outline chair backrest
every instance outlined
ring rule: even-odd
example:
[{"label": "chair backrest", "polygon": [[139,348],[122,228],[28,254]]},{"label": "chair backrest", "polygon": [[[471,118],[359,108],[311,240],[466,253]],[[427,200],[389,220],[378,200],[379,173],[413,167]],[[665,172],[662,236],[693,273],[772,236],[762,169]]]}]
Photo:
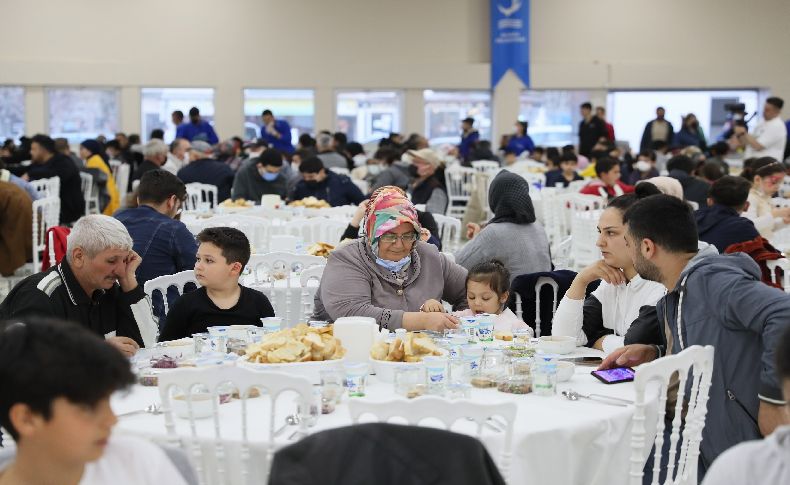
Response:
[{"label": "chair backrest", "polygon": [[210,209],[218,206],[218,190],[216,185],[206,184],[196,182],[186,184],[187,194],[187,199],[185,202],[185,210],[197,210],[200,203],[208,203]]},{"label": "chair backrest", "polygon": [[[636,391],[635,408],[632,420],[629,484],[642,485],[645,451],[655,444],[652,485],[658,484],[664,446],[667,393],[672,391],[673,384],[678,381],[677,394],[671,430],[665,483],[680,484],[696,484],[699,449],[707,411],[707,405],[712,373],[714,353],[713,346],[690,346],[678,354],[661,358],[638,368],[634,383]],[[653,400],[645,398],[648,386],[658,384],[659,395],[656,439],[653,444],[649,442],[645,425],[647,409]],[[682,440],[678,454],[678,441],[682,436]]]},{"label": "chair backrest", "polygon": [[553,262],[555,270],[564,269],[570,269],[570,258],[572,243],[572,236],[568,236],[556,246],[556,248],[553,252]]},{"label": "chair backrest", "polygon": [[445,399],[433,396],[426,396],[410,400],[401,399],[379,402],[364,400],[350,400],[349,407],[351,418],[354,423],[359,423],[361,416],[369,414],[375,416],[378,420],[384,422],[397,417],[403,418],[411,425],[418,425],[423,421],[429,419],[440,420],[448,430],[458,420],[470,418],[477,424],[477,438],[481,437],[483,427],[489,418],[496,416],[503,418],[506,423],[504,446],[497,462],[498,466],[503,477],[507,480],[510,464],[513,432],[517,410],[516,402],[488,403],[475,402],[463,399],[450,401]]},{"label": "chair backrest", "polygon": [[175,287],[180,295],[183,295],[185,284],[192,283],[199,287],[200,285],[195,278],[194,274],[194,270],[187,270],[171,275],[166,275],[154,278],[144,283],[144,290],[150,301],[155,291],[160,291],[164,301],[164,311],[166,315],[169,310],[167,292],[169,287]]},{"label": "chair backrest", "polygon": [[[302,289],[301,298],[303,313],[305,322],[309,322],[310,319],[313,313],[314,305],[314,298],[319,286],[325,268],[325,264],[323,265],[317,265],[304,269],[300,275],[300,285]],[[318,285],[314,286],[310,284],[314,281],[318,281]]]},{"label": "chair backrest", "polygon": [[456,249],[460,246],[461,228],[461,221],[457,218],[436,213],[432,213],[438,227],[438,232],[435,236],[440,239],[444,250],[449,251]]},{"label": "chair backrest", "polygon": [[30,183],[41,197],[59,197],[60,193],[60,179],[58,175],[53,177],[31,181]]},{"label": "chair backrest", "polygon": [[[203,483],[226,483],[229,472],[228,461],[230,454],[226,450],[227,443],[222,440],[223,421],[219,416],[220,395],[233,389],[237,390],[242,403],[241,410],[241,471],[242,483],[252,483],[249,473],[252,468],[249,432],[251,428],[248,421],[248,399],[254,396],[253,390],[259,391],[262,400],[268,396],[270,403],[266,437],[268,444],[265,476],[255,480],[256,483],[267,483],[268,471],[275,449],[274,431],[276,410],[280,395],[288,391],[296,392],[299,402],[309,405],[311,401],[313,387],[309,380],[303,377],[277,372],[259,371],[237,366],[221,365],[201,368],[180,368],[161,375],[158,381],[158,387],[164,411],[165,428],[169,436],[178,437],[172,410],[171,397],[172,391],[181,392],[185,397],[188,414],[192,457]],[[198,433],[191,398],[202,391],[211,395],[212,407],[214,453],[216,461],[216,467],[206,467],[207,457],[200,445],[201,437]],[[299,426],[303,434],[307,433],[306,420],[302,419]],[[216,475],[217,481],[209,480],[209,470]]]},{"label": "chair backrest", "polygon": [[772,260],[766,260],[765,262],[770,274],[771,281],[775,284],[781,285],[786,293],[790,293],[790,261],[784,257],[780,259]]},{"label": "chair backrest", "polygon": [[[552,318],[556,311],[559,301],[558,295],[559,291],[559,284],[553,279],[546,276],[538,277],[535,284],[535,336],[536,338],[541,336],[541,291],[544,285],[549,285],[553,291],[552,310],[551,308]],[[515,298],[516,308],[515,315],[521,320],[523,320],[523,302],[520,294],[515,293]]]},{"label": "chair backrest", "polygon": [[285,233],[301,237],[305,245],[313,244],[318,242],[322,242],[336,245],[339,241],[349,222],[347,221],[317,217],[305,220],[295,220],[287,222],[283,225]]},{"label": "chair backrest", "polygon": [[480,172],[493,172],[497,171],[501,168],[500,163],[496,161],[486,160],[471,161],[472,168]]},{"label": "chair backrest", "polygon": [[119,195],[120,201],[122,206],[125,206],[126,202],[127,191],[129,183],[130,173],[131,169],[130,165],[121,162],[116,160],[110,160],[110,164],[112,168],[112,172]]},{"label": "chair backrest", "polygon": [[47,242],[46,237],[47,231],[53,227],[58,226],[59,222],[60,208],[61,203],[60,198],[57,196],[42,198],[32,202],[32,232],[33,254],[33,272],[37,272],[41,270],[41,259],[50,255],[40,253],[44,251]]},{"label": "chair backrest", "polygon": [[[85,213],[86,215],[91,213],[92,201],[94,196],[93,193],[93,175],[89,173],[80,171],[81,187],[85,201]],[[98,203],[95,211],[98,212]]]},{"label": "chair backrest", "polygon": [[574,210],[571,220],[571,250],[570,255],[573,268],[580,269],[585,267],[593,263],[601,258],[599,248],[595,245],[599,236],[597,228],[599,218],[602,210]]},{"label": "chair backrest", "polygon": [[272,276],[287,275],[289,279],[293,272],[300,272],[310,267],[318,265],[325,265],[327,260],[323,257],[317,256],[297,254],[286,252],[274,252],[265,254],[252,254],[246,267],[253,273],[255,283],[263,283],[269,279],[264,276]]},{"label": "chair backrest", "polygon": [[232,214],[213,216],[203,220],[201,224],[202,228],[219,227],[233,227],[243,232],[250,242],[254,253],[263,253],[269,251],[269,238],[271,231],[272,221],[263,218],[245,215]]},{"label": "chair backrest", "polygon": [[269,238],[269,246],[268,248],[270,252],[296,252],[299,241],[299,237],[287,234],[271,234]]},{"label": "chair backrest", "polygon": [[467,204],[474,190],[476,169],[459,166],[453,166],[445,169],[445,177],[448,199],[449,200],[446,215],[462,218],[465,213]]}]

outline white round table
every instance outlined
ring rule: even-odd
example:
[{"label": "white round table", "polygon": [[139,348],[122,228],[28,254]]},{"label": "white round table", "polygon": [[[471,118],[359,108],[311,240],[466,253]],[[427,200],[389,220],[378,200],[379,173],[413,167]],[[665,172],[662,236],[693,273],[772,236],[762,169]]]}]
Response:
[{"label": "white round table", "polygon": [[[533,394],[521,395],[504,394],[493,389],[473,389],[471,399],[486,402],[514,401],[519,405],[515,427],[509,483],[530,484],[627,484],[630,450],[630,429],[634,406],[621,407],[591,400],[569,401],[560,394],[546,397]],[[633,383],[605,385],[589,374],[593,367],[577,366],[575,374],[570,381],[558,384],[558,391],[572,389],[583,394],[600,394],[633,400],[635,395]],[[345,398],[332,414],[322,415],[311,432],[351,425],[347,404],[348,399],[395,400],[392,384],[382,382],[370,375],[366,396],[362,398]],[[163,415],[140,414],[120,418],[116,432],[138,434],[163,442],[166,435]],[[261,454],[260,461],[264,461],[270,404],[268,399],[250,399],[248,405],[250,439],[261,446],[251,452]],[[152,403],[160,402],[158,388],[135,386],[129,394],[120,393],[112,398],[113,408],[117,414],[142,409]],[[219,414],[222,427],[223,439],[232,441],[241,439],[241,401],[234,401],[220,406]],[[503,444],[504,434],[484,427],[482,440],[493,457],[497,459]],[[276,406],[275,427],[283,423],[286,415],[294,412],[296,406],[287,403]],[[213,437],[214,426],[211,418],[196,421],[199,436]],[[654,436],[657,399],[653,399],[653,409],[648,409],[648,436]],[[292,426],[276,439],[278,447],[293,443],[288,439],[297,428]],[[177,433],[186,436],[190,434],[187,420],[175,418]],[[474,423],[459,422],[453,430],[474,434]],[[590,355],[590,349],[578,349],[577,355]]]}]

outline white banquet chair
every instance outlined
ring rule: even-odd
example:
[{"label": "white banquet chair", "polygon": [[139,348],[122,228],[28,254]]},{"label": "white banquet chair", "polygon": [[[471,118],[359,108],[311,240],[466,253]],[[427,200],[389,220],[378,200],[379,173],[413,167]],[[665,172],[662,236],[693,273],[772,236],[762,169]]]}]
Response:
[{"label": "white banquet chair", "polygon": [[[536,280],[534,289],[535,293],[535,299],[536,303],[535,308],[535,337],[537,338],[541,336],[541,319],[540,315],[541,303],[541,291],[544,285],[547,285],[551,287],[553,291],[552,310],[552,316],[555,314],[559,303],[558,295],[559,287],[558,283],[552,278],[545,276],[541,276]],[[523,301],[520,294],[515,293],[516,316],[521,320],[523,320]]]},{"label": "white banquet chair", "polygon": [[[46,235],[48,230],[53,227],[58,226],[59,222],[61,201],[58,196],[39,199],[32,203],[32,235],[33,251],[32,274],[41,271],[41,262],[43,258],[49,258],[50,254],[44,254],[46,243]],[[54,265],[54,259],[50,261],[50,265]],[[54,248],[50,247],[50,252],[54,252]]]},{"label": "white banquet chair", "polygon": [[479,160],[471,162],[472,168],[479,172],[489,173],[490,172],[496,172],[500,170],[500,163],[496,161],[488,160]]},{"label": "white banquet chair", "polygon": [[448,205],[446,215],[463,219],[466,212],[467,205],[474,191],[476,169],[458,166],[453,166],[445,169],[445,177],[448,199]]},{"label": "white banquet chair", "polygon": [[[790,261],[784,257],[779,259],[766,261],[766,265],[770,273],[771,281],[775,284],[779,284],[786,293],[790,293]],[[780,279],[778,270],[782,271],[781,281]]]},{"label": "white banquet chair", "polygon": [[121,207],[126,207],[126,198],[130,175],[130,165],[123,163],[118,160],[110,160],[109,162],[119,195]]},{"label": "white banquet chair", "polygon": [[325,265],[327,260],[323,257],[285,252],[271,252],[273,253],[251,255],[250,259],[247,266],[253,276],[255,284],[259,284],[268,281],[268,276],[273,276],[279,274],[287,274],[289,277],[291,273],[300,272],[309,267],[319,265]]},{"label": "white banquet chair", "polygon": [[[637,368],[634,382],[636,395],[632,421],[629,484],[642,485],[646,452],[651,446],[655,445],[652,485],[658,484],[661,468],[666,414],[667,394],[672,392],[673,384],[678,381],[676,399],[671,427],[665,484],[669,483],[681,485],[696,484],[700,444],[707,412],[707,405],[712,373],[714,353],[713,346],[700,346],[695,345],[685,349],[678,354],[661,358]],[[654,402],[646,397],[648,387],[657,385],[659,391],[657,426],[655,440],[651,441],[646,426],[648,406]]]},{"label": "white banquet chair", "polygon": [[36,180],[30,182],[40,197],[59,197],[60,191],[60,180],[59,176],[54,176],[54,177]]},{"label": "white banquet chair", "polygon": [[269,238],[271,231],[272,222],[265,218],[236,214],[226,214],[211,217],[203,220],[200,224],[202,229],[214,227],[233,227],[243,232],[248,239],[252,247],[253,253],[266,253],[269,249]]},{"label": "white banquet chair", "polygon": [[476,437],[480,440],[484,425],[493,417],[501,417],[506,422],[503,450],[496,461],[501,474],[507,482],[510,463],[514,427],[517,410],[516,402],[484,403],[476,402],[463,399],[452,401],[433,396],[426,396],[410,400],[400,399],[379,402],[354,399],[349,401],[349,410],[353,424],[358,424],[363,415],[374,415],[379,421],[386,422],[393,418],[402,418],[406,420],[407,424],[415,426],[426,420],[439,420],[448,430],[459,420],[471,419],[476,425]]},{"label": "white banquet chair", "polygon": [[297,220],[286,222],[283,227],[284,232],[302,238],[304,244],[308,245],[320,242],[337,245],[349,222],[347,221],[317,217],[305,220]]},{"label": "white banquet chair", "polygon": [[432,213],[438,227],[438,232],[435,236],[441,240],[444,251],[454,251],[460,247],[460,241],[462,225],[460,220],[454,217],[444,215],[435,213]]},{"label": "white banquet chair", "polygon": [[145,282],[144,287],[144,291],[150,302],[155,291],[159,291],[162,295],[164,302],[164,310],[165,316],[169,310],[167,296],[168,287],[175,287],[180,295],[183,295],[185,286],[189,283],[192,283],[199,287],[200,285],[197,281],[194,275],[194,270],[188,270],[170,275],[166,275],[154,278]]},{"label": "white banquet chair", "polygon": [[85,203],[85,215],[92,214],[98,214],[99,210],[98,189],[94,186],[93,177],[90,173],[80,172],[81,186]]},{"label": "white banquet chair", "polygon": [[[311,402],[313,387],[310,381],[304,377],[279,372],[261,371],[230,365],[220,365],[200,368],[181,368],[159,375],[158,387],[164,413],[165,428],[172,444],[178,445],[190,454],[202,484],[225,484],[232,483],[231,474],[240,474],[241,483],[267,483],[268,474],[275,448],[275,421],[277,406],[290,401],[279,397],[285,393],[296,393],[298,402],[303,405]],[[250,432],[260,428],[254,427],[249,423],[258,417],[248,412],[249,400],[254,397],[253,390],[260,392],[260,399],[268,399],[269,411],[265,424],[267,444],[266,461],[263,465],[263,476],[254,476],[253,469],[262,465],[252,458]],[[223,440],[223,428],[227,428],[227,423],[220,418],[220,395],[229,390],[236,390],[241,401],[240,425],[241,429],[241,443],[231,443]],[[198,420],[194,415],[193,397],[201,392],[210,394],[212,403],[212,435],[209,439],[212,450],[208,453],[200,444],[207,439],[198,432]],[[177,432],[172,407],[173,392],[179,392],[183,395],[188,417],[189,435],[181,435]],[[307,435],[306,419],[302,419],[298,426],[302,435]],[[235,444],[240,446],[241,452],[237,454],[232,448]],[[240,468],[234,467],[237,462]]]},{"label": "white banquet chair", "polygon": [[187,196],[185,203],[185,210],[197,210],[200,206],[201,203],[207,203],[210,209],[217,207],[219,203],[218,198],[218,191],[217,186],[209,184],[204,184],[195,182],[186,184]]},{"label": "white banquet chair", "polygon": [[[306,269],[300,274],[301,298],[302,306],[304,317],[304,322],[309,322],[312,316],[314,308],[314,299],[320,285],[320,282],[326,265],[317,265]],[[319,285],[311,285],[312,281],[317,281]]]}]

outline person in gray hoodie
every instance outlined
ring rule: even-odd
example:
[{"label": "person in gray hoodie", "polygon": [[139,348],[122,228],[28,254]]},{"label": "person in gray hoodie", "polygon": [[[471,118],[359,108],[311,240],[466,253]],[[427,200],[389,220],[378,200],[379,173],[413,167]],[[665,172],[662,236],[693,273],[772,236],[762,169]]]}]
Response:
[{"label": "person in gray hoodie", "polygon": [[700,468],[701,474],[724,451],[741,442],[766,436],[787,419],[783,408],[785,404],[775,369],[775,349],[781,333],[790,327],[790,295],[761,283],[759,266],[747,255],[742,253],[719,255],[715,247],[699,242],[693,213],[686,203],[667,195],[655,195],[637,202],[623,216],[627,226],[626,241],[631,249],[635,267],[642,278],[663,283],[669,293],[655,305],[663,329],[664,345],[654,346],[635,344],[616,349],[601,363],[601,368],[632,366],[656,359],[665,354],[677,354],[691,345],[714,345],[715,353],[706,424],[701,445]]},{"label": "person in gray hoodie", "polygon": [[[748,483],[752,485],[767,485],[786,484],[790,483],[790,426],[784,426],[779,428],[764,440],[749,441],[736,446],[723,453],[716,461],[706,475],[703,485],[738,485]],[[785,332],[777,348],[777,368],[779,375],[783,382],[785,399],[790,395],[790,332]],[[790,414],[790,405],[786,409]]]}]

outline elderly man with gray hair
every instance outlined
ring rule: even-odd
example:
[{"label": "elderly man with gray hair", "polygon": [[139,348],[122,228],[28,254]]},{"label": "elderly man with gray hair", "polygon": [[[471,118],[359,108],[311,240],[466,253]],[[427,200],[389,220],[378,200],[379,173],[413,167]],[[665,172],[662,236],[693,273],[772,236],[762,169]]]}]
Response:
[{"label": "elderly man with gray hair", "polygon": [[318,157],[322,162],[325,168],[329,169],[336,168],[348,169],[348,164],[346,158],[334,150],[334,140],[332,135],[327,133],[322,132],[317,136],[316,143],[318,153]]},{"label": "elderly man with gray hair", "polygon": [[133,241],[123,224],[114,218],[103,215],[89,215],[78,219],[68,237],[66,257],[57,265],[44,272],[29,276],[15,286],[0,306],[0,320],[11,320],[33,315],[63,319],[83,325],[103,337],[127,356],[133,356],[140,346],[154,346],[157,335],[157,326],[142,286],[138,284],[135,272],[141,262],[140,256],[132,250]]},{"label": "elderly man with gray hair", "polygon": [[144,161],[137,167],[132,176],[132,181],[139,180],[143,174],[149,171],[161,169],[163,165],[167,162],[169,149],[167,145],[160,139],[153,139],[144,145],[143,150]]}]

